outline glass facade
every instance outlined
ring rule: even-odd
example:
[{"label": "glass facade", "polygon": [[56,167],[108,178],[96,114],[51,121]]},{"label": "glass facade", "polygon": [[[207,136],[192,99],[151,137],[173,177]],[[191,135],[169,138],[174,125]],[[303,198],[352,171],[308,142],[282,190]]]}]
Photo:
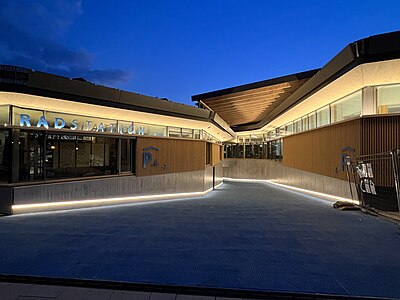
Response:
[{"label": "glass facade", "polygon": [[139,123],[127,121],[98,118],[88,116],[76,115],[47,111],[28,109],[12,106],[12,120],[10,120],[10,106],[0,106],[0,126],[4,126],[11,125],[23,128],[37,128],[63,131],[68,130],[76,132],[85,132],[100,133],[120,135],[139,135],[182,138],[189,139],[202,139],[216,143],[221,143],[217,138],[202,130],[177,127],[172,127],[143,123]]},{"label": "glass facade", "polygon": [[311,129],[309,130],[316,128],[317,125],[316,112],[315,112],[308,114],[307,119],[308,117],[308,129]]},{"label": "glass facade", "polygon": [[331,121],[332,123],[341,121],[357,117],[360,117],[361,113],[362,105],[362,97],[361,92],[357,92],[331,104],[330,108],[331,116]]},{"label": "glass facade", "polygon": [[18,143],[16,146],[14,142],[14,154],[18,151],[19,181],[29,181],[44,180],[44,133],[40,132],[26,131],[27,132],[21,131],[18,136]]},{"label": "glass facade", "polygon": [[[43,182],[55,180],[66,180],[123,174],[131,174],[135,173],[136,147],[136,136],[145,135],[150,136],[177,137],[185,139],[201,139],[221,143],[215,137],[200,129],[193,129],[163,126],[150,124],[99,118],[40,110],[28,109],[3,104],[0,108],[0,183],[35,182]],[[208,156],[208,162],[211,162],[211,144],[207,142]]]},{"label": "glass facade", "polygon": [[57,179],[94,176],[103,175],[111,175],[117,173],[117,139],[111,138],[72,135],[58,134],[46,134],[46,154],[45,158],[46,172],[46,179]]},{"label": "glass facade", "polygon": [[326,125],[330,123],[329,106],[327,106],[325,107],[320,109],[316,111],[317,121],[317,127],[321,127]]},{"label": "glass facade", "polygon": [[393,85],[378,87],[377,90],[377,99],[378,113],[381,114],[400,113],[400,86],[398,83],[397,85]]},{"label": "glass facade", "polygon": [[132,145],[131,140],[127,139],[121,139],[120,142],[121,148],[120,146],[121,152],[121,172],[128,172],[132,171],[132,150],[131,152]]},{"label": "glass facade", "polygon": [[[358,91],[334,102],[293,121],[262,134],[261,140],[258,135],[250,135],[248,140],[245,135],[238,138],[243,140],[245,145],[245,155],[236,149],[241,149],[240,145],[228,144],[225,150],[226,158],[266,158],[281,161],[283,157],[283,137],[293,134],[298,133],[328,125],[337,122],[353,118],[360,117],[362,108],[362,92]],[[400,100],[400,85],[398,85],[399,97]],[[385,102],[382,99],[381,103]]]}]

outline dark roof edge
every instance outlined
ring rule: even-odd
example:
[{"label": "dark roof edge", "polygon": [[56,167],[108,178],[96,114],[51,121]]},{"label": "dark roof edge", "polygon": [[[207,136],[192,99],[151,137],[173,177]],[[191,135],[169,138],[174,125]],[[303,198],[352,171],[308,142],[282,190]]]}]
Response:
[{"label": "dark roof edge", "polygon": [[192,97],[192,101],[198,101],[214,97],[225,95],[238,92],[249,90],[257,88],[264,87],[281,83],[309,78],[319,71],[320,69],[311,70],[293,74],[283,76],[256,82],[219,90],[200,94],[194,95]]},{"label": "dark roof edge", "polygon": [[400,30],[394,32],[386,33],[372,36],[359,40],[349,44],[344,48],[324,66],[311,78],[262,120],[255,124],[235,127],[235,132],[252,130],[256,130],[261,128],[294,106],[307,98],[352,69],[361,64],[388,60],[400,58]]},{"label": "dark roof edge", "polygon": [[16,66],[0,65],[0,91],[9,91],[61,99],[72,101],[118,108],[131,109],[138,111],[199,120],[211,119],[212,117],[209,111],[204,109],[198,108],[168,100],[161,99],[130,92],[82,81],[20,67]]}]

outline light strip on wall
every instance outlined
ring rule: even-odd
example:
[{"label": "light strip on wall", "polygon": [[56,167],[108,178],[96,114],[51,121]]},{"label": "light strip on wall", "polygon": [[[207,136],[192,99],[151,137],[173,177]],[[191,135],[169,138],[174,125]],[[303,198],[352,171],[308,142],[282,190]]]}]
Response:
[{"label": "light strip on wall", "polygon": [[142,196],[111,198],[84,200],[65,201],[59,202],[51,202],[43,203],[27,204],[13,205],[12,208],[14,212],[18,212],[19,210],[23,210],[35,208],[42,208],[61,207],[66,206],[91,204],[114,203],[119,203],[131,201],[150,200],[154,200],[166,198],[172,198],[193,197],[202,196],[208,193],[214,189],[212,188],[208,189],[208,190],[201,192],[178,193],[172,194],[165,194]]},{"label": "light strip on wall", "polygon": [[269,183],[283,188],[292,190],[310,195],[320,197],[334,201],[341,201],[353,203],[359,205],[359,201],[337,196],[332,195],[318,192],[306,189],[304,189],[287,185],[282,184],[275,182],[272,180],[247,179],[244,179],[228,178],[224,177],[224,181],[228,181],[247,182],[252,182]]}]

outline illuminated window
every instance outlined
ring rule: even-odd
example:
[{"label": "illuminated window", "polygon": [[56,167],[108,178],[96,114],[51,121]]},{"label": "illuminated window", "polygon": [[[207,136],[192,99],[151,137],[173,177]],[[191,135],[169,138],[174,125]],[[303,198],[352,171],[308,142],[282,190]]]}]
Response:
[{"label": "illuminated window", "polygon": [[316,114],[315,112],[308,114],[308,129],[311,129],[316,128]]},{"label": "illuminated window", "polygon": [[0,126],[7,125],[5,126],[10,125],[9,114],[9,106],[0,106]]},{"label": "illuminated window", "polygon": [[285,135],[289,135],[293,133],[293,123],[290,123],[286,125],[285,128]]},{"label": "illuminated window", "polygon": [[378,109],[378,113],[381,114],[400,113],[400,85],[389,85],[391,86],[386,86],[378,87],[377,89]]},{"label": "illuminated window", "polygon": [[306,115],[305,117],[301,118],[302,124],[302,130],[304,131],[308,130],[308,119]]},{"label": "illuminated window", "polygon": [[331,104],[331,121],[332,123],[340,121],[357,117],[361,116],[361,91],[359,91],[342,99]]},{"label": "illuminated window", "polygon": [[317,117],[317,127],[320,127],[329,124],[329,106],[324,107],[316,111]]},{"label": "illuminated window", "polygon": [[302,120],[300,119],[296,120],[294,122],[293,128],[293,132],[297,133],[302,131]]}]

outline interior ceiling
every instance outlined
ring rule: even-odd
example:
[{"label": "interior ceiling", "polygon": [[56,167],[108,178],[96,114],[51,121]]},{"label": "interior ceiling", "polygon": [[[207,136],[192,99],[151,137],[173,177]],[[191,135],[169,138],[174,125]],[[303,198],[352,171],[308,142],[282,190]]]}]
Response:
[{"label": "interior ceiling", "polygon": [[309,78],[296,80],[280,83],[233,93],[202,99],[201,101],[214,111],[227,122],[230,126],[234,126],[257,122],[262,120],[266,114],[270,112],[283,101],[287,98],[297,89],[306,82]]}]

